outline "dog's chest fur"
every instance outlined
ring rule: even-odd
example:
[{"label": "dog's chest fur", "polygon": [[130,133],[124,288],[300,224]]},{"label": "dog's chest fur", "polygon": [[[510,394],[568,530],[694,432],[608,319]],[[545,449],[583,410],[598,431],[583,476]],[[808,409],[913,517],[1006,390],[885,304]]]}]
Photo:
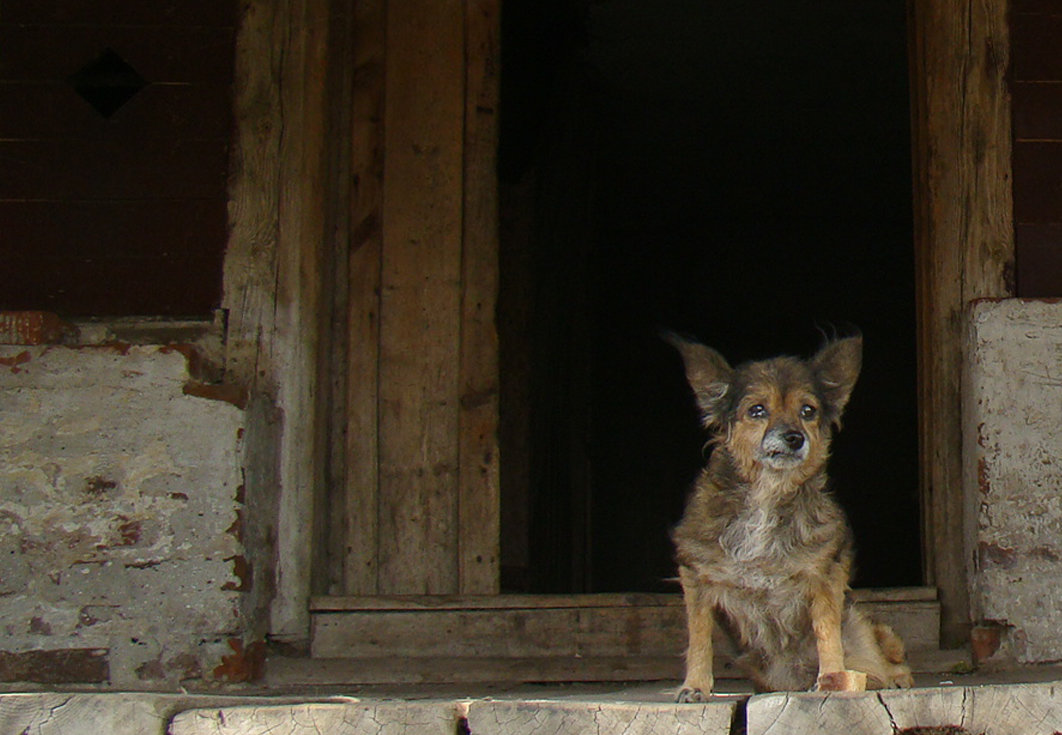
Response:
[{"label": "dog's chest fur", "polygon": [[827,575],[836,564],[848,564],[846,521],[838,505],[825,491],[825,475],[817,475],[802,485],[787,489],[728,483],[729,479],[714,461],[699,479],[681,522],[674,531],[678,561],[708,582],[715,606],[733,618],[746,642],[772,648],[793,644],[792,635],[810,628],[807,605],[808,591],[818,574]]}]

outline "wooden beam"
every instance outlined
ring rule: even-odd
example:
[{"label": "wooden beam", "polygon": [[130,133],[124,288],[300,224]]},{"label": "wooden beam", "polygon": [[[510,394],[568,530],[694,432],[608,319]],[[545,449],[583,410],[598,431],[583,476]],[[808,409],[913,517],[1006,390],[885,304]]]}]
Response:
[{"label": "wooden beam", "polygon": [[966,640],[970,621],[967,583],[965,506],[962,487],[961,401],[963,313],[966,304],[977,298],[1012,294],[1013,231],[1011,219],[1009,100],[1005,80],[1008,55],[1006,3],[965,0],[912,0],[910,7],[913,163],[915,175],[916,263],[919,333],[919,383],[921,484],[926,582],[939,587],[943,606],[942,642],[957,645]]},{"label": "wooden beam", "polygon": [[328,293],[322,286],[327,214],[325,195],[328,166],[326,156],[329,0],[300,0],[290,3],[254,0],[244,7],[237,39],[235,99],[237,121],[230,188],[231,233],[225,265],[223,306],[229,314],[226,350],[226,380],[249,387],[255,419],[246,439],[248,455],[276,466],[248,468],[249,534],[255,543],[249,553],[259,575],[277,580],[271,602],[263,600],[270,585],[259,585],[263,599],[247,604],[251,608],[269,605],[269,632],[275,639],[304,643],[310,631],[306,599],[310,596],[315,552],[316,510],[323,478],[322,417],[318,405],[321,327]]},{"label": "wooden beam", "polygon": [[[537,595],[451,595],[314,598],[312,604],[314,627],[312,654],[317,661],[346,659],[389,678],[433,667],[437,661],[450,660],[456,662],[442,680],[456,680],[463,669],[477,675],[501,666],[500,678],[542,677],[546,670],[565,671],[581,660],[579,677],[612,679],[592,663],[607,660],[623,669],[643,671],[650,660],[679,663],[686,639],[685,610],[680,594],[625,594]],[[938,666],[939,606],[933,588],[901,588],[889,590],[855,590],[852,595],[864,612],[900,632],[917,667]],[[715,646],[720,655],[731,660],[736,652],[721,630]]]}]

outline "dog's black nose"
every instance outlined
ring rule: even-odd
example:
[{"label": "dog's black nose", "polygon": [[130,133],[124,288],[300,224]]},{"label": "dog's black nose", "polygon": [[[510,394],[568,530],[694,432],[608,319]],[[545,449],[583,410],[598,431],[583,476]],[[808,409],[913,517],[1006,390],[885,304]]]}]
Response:
[{"label": "dog's black nose", "polygon": [[788,431],[783,434],[782,438],[788,448],[792,451],[799,451],[803,446],[805,441],[805,437],[802,432],[796,431]]}]

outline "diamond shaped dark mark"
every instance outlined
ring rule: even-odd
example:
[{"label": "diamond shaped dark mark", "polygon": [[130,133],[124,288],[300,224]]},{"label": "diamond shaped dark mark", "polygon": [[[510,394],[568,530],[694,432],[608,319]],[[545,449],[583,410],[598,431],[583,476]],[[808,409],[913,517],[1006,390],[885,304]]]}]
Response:
[{"label": "diamond shaped dark mark", "polygon": [[68,80],[76,92],[104,117],[109,118],[149,83],[117,53],[108,47],[95,59],[70,76]]}]

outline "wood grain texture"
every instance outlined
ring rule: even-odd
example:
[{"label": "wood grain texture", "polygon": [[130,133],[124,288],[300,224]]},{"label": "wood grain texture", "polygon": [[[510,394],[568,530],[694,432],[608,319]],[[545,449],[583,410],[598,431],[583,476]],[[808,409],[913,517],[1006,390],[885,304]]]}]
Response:
[{"label": "wood grain texture", "polygon": [[1062,703],[1055,685],[1025,684],[1008,686],[930,688],[841,696],[824,693],[779,693],[756,696],[750,700],[747,711],[748,735],[788,732],[814,735],[843,732],[855,735],[895,732],[944,733],[992,733],[1053,732],[1062,727]]},{"label": "wood grain texture", "polygon": [[379,566],[381,592],[444,593],[457,591],[459,585],[458,554],[459,395],[464,87],[464,5],[454,0],[419,0],[387,4],[386,124],[380,326]]},{"label": "wood grain texture", "polygon": [[[311,601],[314,623],[313,657],[322,659],[341,658],[365,660],[398,656],[405,659],[484,658],[528,659],[550,657],[560,660],[577,658],[658,657],[679,659],[686,641],[685,609],[681,594],[635,594],[531,595],[446,595],[316,598]],[[939,605],[932,597],[932,591],[921,588],[901,588],[886,592],[857,590],[853,595],[868,616],[895,627],[915,655],[936,650],[939,625]],[[722,657],[735,653],[732,645],[719,630],[715,648]]]},{"label": "wood grain texture", "polygon": [[460,367],[459,526],[459,592],[466,594],[496,594],[500,588],[500,501],[498,439],[499,409],[498,340],[495,322],[498,286],[498,186],[496,168],[499,66],[500,7],[498,0],[466,0],[466,69],[464,167]]},{"label": "wood grain texture", "polygon": [[335,506],[344,523],[341,543],[342,591],[346,594],[373,594],[378,592],[379,448],[378,428],[381,264],[382,260],[383,153],[385,128],[384,111],[386,50],[385,25],[386,4],[381,0],[359,0],[354,7],[353,75],[351,153],[351,238],[348,269],[348,329],[345,480],[342,505]]},{"label": "wood grain texture", "polygon": [[[328,0],[307,0],[283,4],[264,0],[247,4],[237,40],[236,91],[238,125],[230,209],[232,228],[225,270],[225,306],[230,314],[226,361],[226,380],[251,387],[252,393],[272,402],[282,425],[275,450],[277,488],[248,488],[248,492],[272,496],[276,515],[276,588],[271,607],[271,634],[281,640],[305,640],[310,626],[305,602],[310,594],[316,509],[323,468],[318,397],[321,326],[326,295],[321,279],[327,235],[327,209],[325,205],[328,54]],[[268,567],[255,572],[269,575]]]},{"label": "wood grain texture", "polygon": [[1006,5],[965,0],[918,1],[911,4],[912,134],[914,145],[916,248],[919,345],[920,457],[926,582],[940,587],[945,645],[964,641],[969,612],[965,547],[968,531],[964,524],[961,439],[962,314],[966,303],[978,297],[1009,295],[1013,254],[1010,177],[1010,113],[1005,78],[1008,56]]}]

